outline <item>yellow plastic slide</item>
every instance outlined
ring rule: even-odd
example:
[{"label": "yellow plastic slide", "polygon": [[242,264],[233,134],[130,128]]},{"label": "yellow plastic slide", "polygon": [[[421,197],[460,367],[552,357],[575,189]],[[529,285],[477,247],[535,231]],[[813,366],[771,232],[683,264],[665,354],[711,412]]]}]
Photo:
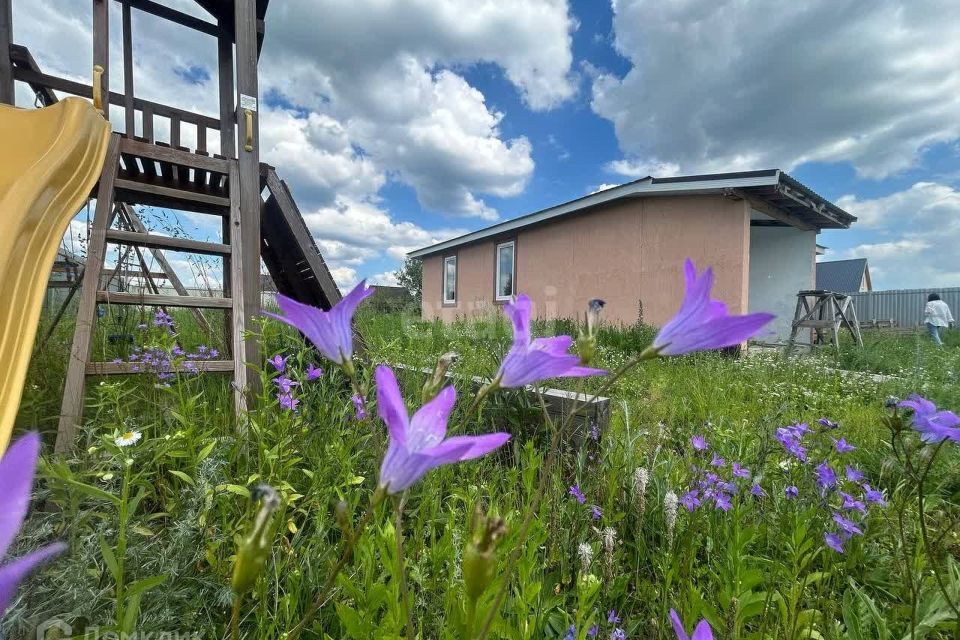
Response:
[{"label": "yellow plastic slide", "polygon": [[0,270],[0,455],[6,449],[17,413],[40,316],[42,303],[50,272],[67,225],[85,203],[100,174],[110,135],[110,125],[88,101],[78,98],[68,98],[56,104],[40,109],[22,109],[0,105]]}]

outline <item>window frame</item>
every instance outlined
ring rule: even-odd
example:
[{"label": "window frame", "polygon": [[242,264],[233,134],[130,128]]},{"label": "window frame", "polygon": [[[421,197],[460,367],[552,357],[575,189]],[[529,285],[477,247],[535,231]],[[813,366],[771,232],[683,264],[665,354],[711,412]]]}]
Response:
[{"label": "window frame", "polygon": [[[497,303],[504,303],[511,302],[516,294],[517,261],[516,254],[516,238],[510,239],[495,243],[494,288],[494,301]],[[511,291],[509,295],[503,297],[500,293],[500,285],[501,271],[500,252],[502,247],[510,246],[512,251],[511,256]]]},{"label": "window frame", "polygon": [[[442,306],[455,306],[457,303],[457,295],[459,274],[458,267],[458,258],[457,254],[446,255],[442,257],[441,278],[441,302]],[[447,264],[452,262],[454,270],[453,299],[447,299]]]}]

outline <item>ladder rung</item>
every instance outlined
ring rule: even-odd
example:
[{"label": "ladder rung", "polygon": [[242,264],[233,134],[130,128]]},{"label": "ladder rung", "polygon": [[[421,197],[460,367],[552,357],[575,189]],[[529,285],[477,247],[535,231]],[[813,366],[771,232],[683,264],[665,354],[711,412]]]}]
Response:
[{"label": "ladder rung", "polygon": [[150,248],[171,249],[200,254],[219,255],[231,255],[231,247],[225,244],[170,237],[160,235],[108,229],[106,233],[106,239],[112,242],[124,244],[131,244]]},{"label": "ladder rung", "polygon": [[[134,362],[91,362],[86,365],[86,375],[116,375],[142,373],[151,373],[151,369],[144,369],[144,365]],[[192,362],[196,371],[213,372],[233,372],[235,366],[232,360],[201,360]],[[178,367],[173,367],[174,370],[190,372],[192,370],[182,365]]]},{"label": "ladder rung", "polygon": [[161,185],[150,182],[117,178],[114,183],[115,189],[119,191],[133,191],[148,194],[172,201],[181,201],[186,200],[221,207],[230,207],[230,198],[186,189],[181,189],[169,186]]},{"label": "ladder rung", "polygon": [[125,292],[97,291],[97,302],[113,304],[132,305],[166,306],[175,307],[220,308],[230,309],[233,305],[232,298],[197,296],[142,294]]}]

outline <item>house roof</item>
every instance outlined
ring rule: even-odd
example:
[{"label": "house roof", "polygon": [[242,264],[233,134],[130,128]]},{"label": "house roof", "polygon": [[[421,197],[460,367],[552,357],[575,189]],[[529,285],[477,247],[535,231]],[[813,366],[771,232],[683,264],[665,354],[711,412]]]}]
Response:
[{"label": "house roof", "polygon": [[857,258],[857,259],[817,262],[816,267],[816,289],[841,293],[848,293],[860,291],[867,267],[867,258]]},{"label": "house roof", "polygon": [[648,177],[604,190],[567,202],[410,252],[409,257],[422,257],[497,235],[540,224],[565,216],[586,213],[602,205],[630,197],[644,197],[713,194],[752,198],[788,215],[799,224],[811,228],[847,228],[857,219],[779,169],[660,178]]}]

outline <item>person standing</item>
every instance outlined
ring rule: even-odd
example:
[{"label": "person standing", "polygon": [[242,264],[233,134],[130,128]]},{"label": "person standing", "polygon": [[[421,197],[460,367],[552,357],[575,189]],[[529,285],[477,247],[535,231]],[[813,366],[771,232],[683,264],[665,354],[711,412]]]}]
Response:
[{"label": "person standing", "polygon": [[924,311],[924,318],[927,329],[931,338],[938,346],[942,346],[942,341],[940,335],[940,329],[951,326],[954,321],[950,308],[936,293],[930,293]]}]

